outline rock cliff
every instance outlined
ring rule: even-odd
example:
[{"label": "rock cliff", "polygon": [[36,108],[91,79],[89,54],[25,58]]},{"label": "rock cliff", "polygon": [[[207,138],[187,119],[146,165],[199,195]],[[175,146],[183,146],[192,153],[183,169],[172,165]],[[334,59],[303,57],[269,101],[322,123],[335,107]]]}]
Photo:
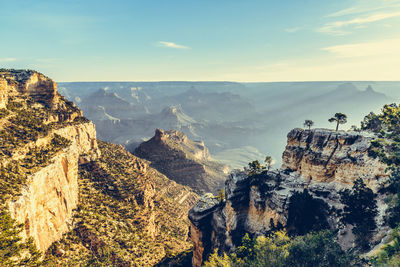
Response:
[{"label": "rock cliff", "polygon": [[40,250],[44,251],[55,241],[61,238],[64,233],[68,231],[71,226],[71,220],[73,211],[77,206],[79,202],[78,197],[78,163],[86,161],[84,154],[93,152],[97,153],[97,147],[95,131],[93,124],[89,123],[75,126],[65,127],[56,131],[69,140],[73,140],[72,144],[53,157],[48,165],[39,169],[30,175],[27,179],[26,185],[22,188],[21,195],[7,204],[13,218],[25,225],[25,237],[33,237],[37,246]]},{"label": "rock cliff", "polygon": [[[11,215],[24,229],[20,236],[25,240],[32,236],[35,245],[44,253],[44,258],[49,266],[65,266],[92,265],[94,260],[112,266],[151,266],[165,258],[169,258],[191,248],[191,244],[187,238],[189,226],[188,211],[197,201],[198,196],[188,187],[175,183],[151,167],[149,162],[132,155],[121,146],[97,141],[94,124],[82,116],[82,112],[71,102],[67,101],[58,93],[56,84],[50,79],[34,71],[0,70],[0,211]],[[208,155],[206,149],[194,157],[206,159]],[[28,255],[23,251],[20,258]]]},{"label": "rock cliff", "polygon": [[99,154],[94,125],[83,117],[79,109],[59,95],[56,84],[52,80],[41,74],[34,71],[6,70],[0,70],[0,105],[1,109],[0,126],[0,162],[2,174],[0,179],[1,187],[1,197],[4,202],[1,208],[8,209],[12,217],[24,225],[23,238],[33,237],[36,245],[41,251],[45,251],[53,242],[59,239],[69,229],[73,211],[78,206],[78,165],[83,162],[87,162],[96,158]]},{"label": "rock cliff", "polygon": [[[258,175],[249,175],[245,172],[237,171],[231,174],[225,184],[226,200],[219,202],[211,195],[204,195],[189,213],[189,218],[191,222],[191,237],[194,245],[193,266],[201,266],[202,261],[216,248],[227,253],[240,244],[244,233],[248,233],[257,235],[266,233],[278,225],[284,225],[289,231],[292,226],[288,223],[290,197],[296,192],[303,192],[305,188],[314,198],[327,204],[328,208],[328,213],[325,218],[330,228],[339,230],[339,242],[343,248],[348,249],[354,245],[354,237],[351,232],[351,226],[340,224],[338,211],[344,206],[340,203],[339,191],[352,186],[353,182],[360,177],[377,192],[386,180],[385,166],[378,160],[368,156],[369,145],[374,136],[363,133],[349,132],[336,132],[329,130],[319,129],[308,131],[300,129],[294,129],[288,135],[288,142],[282,158],[283,164],[281,169],[265,172]],[[378,227],[373,236],[372,244],[379,243],[389,228],[384,223],[383,217],[387,206],[384,202],[384,196],[380,195],[378,199],[379,214],[376,218]]]},{"label": "rock cliff", "polygon": [[369,133],[358,133],[341,131],[337,132],[328,131],[323,129],[316,129],[311,131],[299,129],[295,129],[290,131],[287,137],[287,145],[282,157],[283,163],[282,168],[296,171],[309,181],[325,182],[329,182],[333,181],[345,184],[351,184],[358,178],[365,178],[365,182],[372,187],[376,187],[381,179],[379,179],[388,175],[385,171],[387,166],[379,161],[379,159],[370,157],[368,152],[370,147],[370,142],[376,137]]},{"label": "rock cliff", "polygon": [[[58,101],[60,96],[57,90],[57,84],[53,81],[44,75],[35,71],[29,70],[12,70],[12,71],[0,69],[0,91],[6,91],[8,96],[13,95],[28,96],[37,101],[45,104],[49,106],[53,107],[57,104],[62,104]],[[3,101],[0,100],[0,108]]]},{"label": "rock cliff", "polygon": [[150,161],[152,166],[165,175],[178,183],[189,186],[197,192],[215,192],[222,187],[227,175],[228,167],[212,159],[208,151],[203,142],[197,141],[192,141],[183,133],[175,130],[165,131],[157,129],[153,138],[148,141],[141,144],[135,151],[135,155],[146,159]]}]

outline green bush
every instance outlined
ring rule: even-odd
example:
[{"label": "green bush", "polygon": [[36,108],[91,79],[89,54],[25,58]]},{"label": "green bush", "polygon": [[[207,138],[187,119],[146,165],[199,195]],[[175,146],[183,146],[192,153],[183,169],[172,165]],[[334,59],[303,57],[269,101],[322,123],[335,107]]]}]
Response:
[{"label": "green bush", "polygon": [[388,244],[386,244],[377,256],[371,259],[373,266],[399,266],[400,264],[400,230],[399,228],[395,228],[392,233]]},{"label": "green bush", "polygon": [[356,237],[356,242],[360,248],[360,250],[365,250],[369,248],[369,240],[376,227],[375,216],[378,214],[376,196],[371,189],[366,186],[362,179],[357,179],[354,183],[352,190],[347,189],[340,192],[341,201],[344,205],[343,211],[341,219],[343,223],[347,223],[353,225],[352,231]]},{"label": "green bush", "polygon": [[293,240],[288,249],[289,254],[285,261],[286,265],[284,266],[297,266],[301,267],[306,266],[312,266],[329,267],[333,266],[337,267],[354,266],[361,265],[353,254],[343,251],[340,246],[335,240],[335,236],[332,232],[326,231],[314,233],[299,237]]},{"label": "green bush", "polygon": [[19,102],[12,101],[8,101],[7,105],[6,106],[7,109],[11,111],[19,111],[23,106],[23,104]]},{"label": "green bush", "polygon": [[20,234],[23,230],[23,224],[17,224],[15,220],[13,220],[8,212],[1,210],[0,213],[0,266],[40,266],[44,263],[40,262],[41,254],[36,248],[31,238],[24,242],[21,238]]},{"label": "green bush", "polygon": [[0,119],[1,119],[5,117],[9,114],[9,111],[7,109],[3,108],[1,109],[0,110]]},{"label": "green bush", "polygon": [[318,231],[330,228],[327,221],[327,216],[329,209],[328,205],[322,200],[314,198],[310,195],[307,189],[302,192],[296,192],[290,197],[289,201],[288,216],[287,227],[289,234],[299,235],[303,235],[308,233],[312,231]]},{"label": "green bush", "polygon": [[329,231],[324,231],[312,233],[294,238],[290,238],[284,231],[279,231],[267,236],[262,236],[252,239],[247,235],[244,236],[242,245],[237,248],[235,253],[228,255],[224,254],[220,257],[215,249],[203,266],[216,266],[227,267],[231,266],[272,267],[321,267],[362,266],[357,256],[351,253],[343,251],[340,246],[336,241],[336,237],[334,233]]}]

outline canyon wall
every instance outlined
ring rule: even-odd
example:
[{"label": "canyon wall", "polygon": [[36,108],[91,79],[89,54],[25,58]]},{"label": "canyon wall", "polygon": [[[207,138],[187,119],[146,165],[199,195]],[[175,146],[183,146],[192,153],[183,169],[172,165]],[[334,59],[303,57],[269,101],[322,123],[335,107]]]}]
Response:
[{"label": "canyon wall", "polygon": [[[44,251],[55,241],[61,238],[62,234],[69,230],[73,211],[79,202],[78,195],[78,165],[96,159],[100,153],[97,147],[95,126],[91,122],[82,117],[81,112],[72,103],[68,103],[58,94],[56,83],[42,74],[33,71],[17,70],[0,70],[0,108],[5,109],[5,115],[0,118],[1,144],[2,151],[0,160],[0,164],[2,168],[11,164],[25,171],[22,175],[24,181],[19,191],[12,194],[2,208],[8,209],[12,217],[24,225],[23,238],[33,237],[35,243],[40,250]],[[44,157],[49,153],[53,153],[50,159],[37,165],[29,166],[31,162],[35,162],[38,158],[29,158],[33,155]],[[54,142],[56,137],[60,140],[65,140],[65,146],[60,148]],[[10,181],[1,181],[6,183]]]},{"label": "canyon wall", "polygon": [[8,203],[8,207],[13,218],[19,222],[24,224],[25,230],[23,233],[24,237],[33,237],[37,246],[40,250],[44,251],[55,241],[61,238],[62,234],[70,230],[72,214],[79,201],[78,196],[78,164],[96,158],[98,154],[95,129],[93,123],[87,123],[78,125],[61,128],[55,132],[72,141],[72,144],[52,158],[50,164],[29,175],[26,185],[22,189],[21,195]]},{"label": "canyon wall", "polygon": [[[343,206],[340,202],[339,192],[343,189],[350,188],[357,178],[362,178],[376,193],[386,180],[385,165],[378,160],[368,156],[369,143],[375,137],[366,133],[346,132],[335,132],[330,130],[320,129],[310,130],[294,129],[288,135],[288,142],[282,158],[283,164],[281,169],[264,172],[258,175],[250,175],[241,171],[232,172],[225,184],[226,201],[217,201],[213,195],[204,195],[196,205],[188,214],[191,221],[191,236],[194,246],[194,250],[192,262],[193,266],[201,266],[202,262],[217,248],[221,252],[231,252],[240,244],[244,233],[259,235],[266,233],[277,225],[287,226],[290,197],[296,192],[302,192],[306,189],[314,198],[324,201],[328,206],[327,222],[330,228],[339,230],[338,236],[339,242],[344,249],[348,249],[354,245],[354,237],[351,231],[351,225],[341,225],[338,212]],[[378,227],[373,236],[372,244],[378,244],[388,229],[383,220],[386,207],[383,195],[378,200],[379,213],[376,219]]]}]

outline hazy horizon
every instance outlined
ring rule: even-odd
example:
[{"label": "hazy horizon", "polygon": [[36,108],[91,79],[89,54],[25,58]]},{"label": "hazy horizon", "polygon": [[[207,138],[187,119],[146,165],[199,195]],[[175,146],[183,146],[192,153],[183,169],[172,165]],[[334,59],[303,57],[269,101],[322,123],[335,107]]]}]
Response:
[{"label": "hazy horizon", "polygon": [[357,82],[400,82],[400,78],[399,80],[298,80],[276,81],[246,81],[224,80],[92,80],[60,81],[55,81],[58,83],[108,83],[106,82],[115,83],[119,82],[124,83],[155,83],[159,82],[160,83],[177,82],[177,83],[181,82],[200,83],[204,82],[205,83],[213,83],[211,82],[220,83],[241,83],[245,84],[270,83],[316,83],[345,82],[343,83],[350,82],[348,83]]}]

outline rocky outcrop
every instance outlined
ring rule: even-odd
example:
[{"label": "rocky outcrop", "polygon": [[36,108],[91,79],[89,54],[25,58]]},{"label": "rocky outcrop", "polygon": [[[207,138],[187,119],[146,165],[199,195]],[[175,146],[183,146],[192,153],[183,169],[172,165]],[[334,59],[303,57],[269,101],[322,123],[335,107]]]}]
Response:
[{"label": "rocky outcrop", "polygon": [[166,131],[157,129],[154,137],[148,141],[141,144],[135,151],[136,155],[151,161],[151,166],[155,168],[162,173],[171,179],[181,184],[189,186],[197,192],[215,192],[220,188],[222,188],[228,171],[226,166],[212,159],[207,149],[202,141],[192,141],[184,134],[176,130]]},{"label": "rocky outcrop", "polygon": [[20,196],[16,199],[9,202],[8,207],[13,218],[24,224],[26,230],[22,233],[24,238],[33,237],[36,244],[40,250],[44,251],[55,241],[59,240],[70,228],[73,211],[77,206],[79,201],[78,196],[78,164],[96,158],[97,154],[97,147],[95,127],[92,123],[83,124],[62,128],[56,131],[56,133],[72,141],[71,145],[54,157],[52,159],[50,164],[29,176],[26,184],[23,188]]},{"label": "rocky outcrop", "polygon": [[[78,164],[89,162],[97,158],[99,154],[96,138],[96,132],[93,123],[82,117],[80,110],[70,102],[65,101],[58,93],[56,83],[42,74],[33,71],[19,70],[0,70],[0,107],[5,108],[4,115],[0,119],[0,168],[13,166],[20,170],[18,182],[7,180],[12,178],[0,177],[1,185],[14,184],[13,192],[7,192],[1,196],[5,201],[0,207],[8,209],[12,217],[24,225],[23,238],[33,237],[35,243],[40,250],[44,251],[54,242],[69,230],[73,211],[78,206]],[[22,185],[16,185],[22,181]]]},{"label": "rocky outcrop", "polygon": [[335,132],[324,129],[307,130],[299,129],[293,129],[287,136],[288,140],[287,145],[282,157],[283,163],[282,168],[296,171],[310,181],[325,182],[335,181],[345,184],[352,184],[354,180],[361,178],[365,178],[365,182],[372,187],[376,187],[382,177],[389,175],[385,171],[386,165],[382,163],[379,159],[370,157],[368,153],[371,141],[376,137],[368,133],[345,132],[343,131]]},{"label": "rocky outcrop", "polygon": [[[239,245],[244,234],[258,235],[266,233],[278,225],[289,227],[288,222],[289,215],[288,210],[291,196],[296,192],[302,192],[306,189],[314,198],[326,203],[328,212],[325,218],[330,228],[339,230],[339,242],[345,250],[353,246],[354,238],[351,232],[351,225],[341,225],[337,211],[344,207],[340,202],[339,192],[343,189],[351,187],[354,180],[361,177],[377,192],[387,178],[384,172],[385,166],[379,161],[368,156],[369,142],[375,137],[362,133],[338,132],[320,129],[309,131],[295,129],[288,134],[288,143],[283,154],[283,165],[281,169],[270,171],[257,175],[248,176],[245,172],[237,171],[231,174],[225,184],[226,202],[216,202],[209,196],[207,201],[199,201],[189,213],[189,218],[191,222],[191,236],[194,246],[194,250],[192,262],[193,266],[199,266],[216,247],[221,252],[231,252]],[[376,218],[378,226],[371,243],[378,244],[388,229],[384,222],[383,217],[387,206],[384,201],[385,196],[379,195],[378,200],[379,214]]]},{"label": "rocky outcrop", "polygon": [[[0,70],[0,79],[2,78],[7,81],[9,90],[8,94],[16,94],[21,95],[28,96],[37,101],[45,104],[52,107],[57,103],[60,96],[57,90],[57,84],[49,78],[42,74],[35,71],[29,70]],[[1,87],[1,79],[0,81],[0,89]]]},{"label": "rocky outcrop", "polygon": [[6,79],[0,76],[0,109],[3,108],[5,108],[8,101],[8,92],[7,94],[8,88],[8,84]]}]

